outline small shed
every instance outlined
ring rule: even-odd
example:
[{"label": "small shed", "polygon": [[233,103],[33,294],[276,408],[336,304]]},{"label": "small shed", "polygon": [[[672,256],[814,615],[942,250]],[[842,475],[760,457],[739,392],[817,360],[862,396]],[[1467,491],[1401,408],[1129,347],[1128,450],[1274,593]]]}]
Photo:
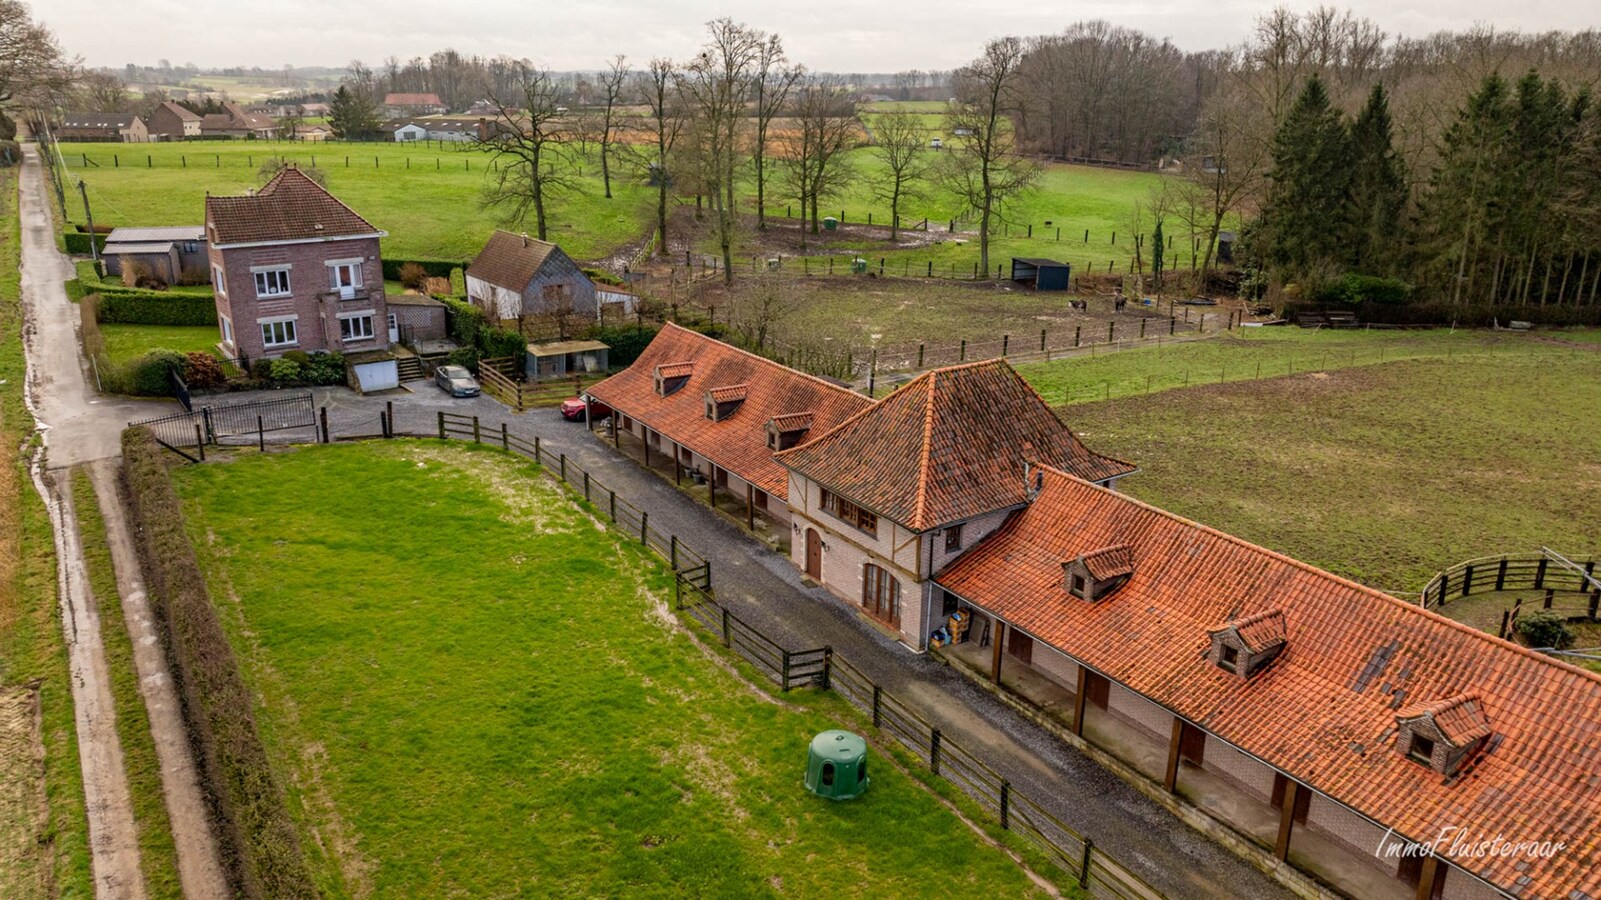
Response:
[{"label": "small shed", "polygon": [[870,780],[867,771],[867,748],[865,740],[858,735],[841,730],[829,730],[819,734],[810,742],[805,780],[805,787],[814,794],[834,800],[847,800],[859,796],[867,789]]},{"label": "small shed", "polygon": [[1220,231],[1218,235],[1217,248],[1217,258],[1220,263],[1228,264],[1234,262],[1233,249],[1237,239],[1236,233],[1230,231]]},{"label": "small shed", "polygon": [[108,235],[101,255],[108,275],[123,275],[125,265],[136,262],[145,266],[150,274],[170,285],[178,283],[184,275],[194,274],[203,279],[208,270],[207,245],[204,225],[169,227],[121,227],[113,229]]},{"label": "small shed", "polygon": [[385,295],[391,327],[391,340],[418,348],[422,352],[431,352],[444,346],[448,340],[446,308],[442,302],[432,297],[410,293]]},{"label": "small shed", "polygon": [[525,369],[527,380],[534,382],[545,381],[588,373],[602,373],[608,369],[609,346],[599,341],[587,340],[572,340],[528,345]]},{"label": "small shed", "polygon": [[1068,291],[1071,283],[1071,267],[1069,263],[1040,258],[1027,258],[1013,257],[1012,262],[1012,281],[1030,286],[1039,291]]}]

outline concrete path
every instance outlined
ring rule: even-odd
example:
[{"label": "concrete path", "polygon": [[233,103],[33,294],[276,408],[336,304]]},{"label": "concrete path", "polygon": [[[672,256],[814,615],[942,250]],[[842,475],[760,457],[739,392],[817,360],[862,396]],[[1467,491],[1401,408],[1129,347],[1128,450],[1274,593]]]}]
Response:
[{"label": "concrete path", "polygon": [[[1170,897],[1286,897],[1289,892],[1249,863],[1207,839],[1116,776],[935,659],[911,652],[862,620],[848,606],[819,587],[804,584],[796,568],[737,527],[590,434],[581,424],[567,423],[552,408],[515,415],[493,399],[454,400],[424,381],[408,392],[364,398],[342,389],[317,389],[316,403],[327,408],[334,433],[378,433],[378,413],[386,400],[394,403],[398,431],[434,433],[439,410],[479,416],[485,424],[508,422],[511,432],[531,442],[536,435],[548,452],[566,455],[604,484],[648,512],[653,526],[677,535],[712,560],[718,598],[746,620],[786,646],[797,649],[829,645],[885,689],[906,700],[951,738],[992,766],[1026,794]],[[218,398],[219,403],[236,402],[237,394]]]},{"label": "concrete path", "polygon": [[62,282],[73,275],[72,263],[56,249],[47,191],[49,187],[35,146],[26,146],[21,188],[23,236],[22,297],[26,315],[27,395],[46,445],[35,465],[35,480],[49,507],[55,531],[63,621],[71,665],[81,765],[83,769],[97,897],[142,898],[145,894],[137,838],[100,627],[99,606],[89,587],[78,526],[66,474],[75,465],[88,463],[109,534],[86,536],[88,540],[109,540],[142,691],[146,700],[179,857],[181,883],[190,898],[226,897],[226,886],[164,652],[154,629],[139,566],[128,533],[114,473],[125,421],[173,411],[171,404],[101,398],[86,375],[79,351],[79,310],[66,295]]}]

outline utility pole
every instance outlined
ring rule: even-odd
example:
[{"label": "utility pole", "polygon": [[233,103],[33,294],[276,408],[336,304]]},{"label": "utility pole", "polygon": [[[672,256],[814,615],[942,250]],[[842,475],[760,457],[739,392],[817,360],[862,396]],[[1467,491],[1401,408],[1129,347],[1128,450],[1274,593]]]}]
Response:
[{"label": "utility pole", "polygon": [[88,227],[92,258],[98,272],[100,262],[96,240],[96,234],[87,193],[86,183],[80,178],[78,186],[83,203]]}]

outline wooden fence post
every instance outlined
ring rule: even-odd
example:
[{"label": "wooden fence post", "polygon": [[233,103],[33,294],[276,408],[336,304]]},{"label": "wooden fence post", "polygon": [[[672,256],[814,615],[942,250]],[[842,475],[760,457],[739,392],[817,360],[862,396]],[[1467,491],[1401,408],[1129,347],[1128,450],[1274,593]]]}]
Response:
[{"label": "wooden fence post", "polygon": [[474,443],[481,443],[481,430],[479,417],[475,416],[473,418],[473,431]]},{"label": "wooden fence post", "polygon": [[258,447],[261,452],[264,452],[265,448],[264,441],[264,430],[263,417],[258,414]]},{"label": "wooden fence post", "polygon": [[565,484],[567,482],[566,465],[566,458],[565,454],[561,454],[559,460],[560,481]]},{"label": "wooden fence post", "polygon": [[875,728],[880,727],[881,719],[881,687],[874,683],[872,695],[872,720]]},{"label": "wooden fence post", "polygon": [[791,662],[791,652],[784,649],[782,657],[781,691],[786,692],[789,690],[789,686]]},{"label": "wooden fence post", "polygon": [[941,731],[937,728],[931,729],[930,748],[930,769],[932,773],[936,775],[940,774],[940,765]]},{"label": "wooden fence post", "polygon": [[831,690],[831,684],[832,648],[826,645],[823,649],[823,669],[822,669],[820,686],[822,690]]},{"label": "wooden fence post", "polygon": [[641,510],[640,540],[643,545],[648,544],[648,512]]},{"label": "wooden fence post", "polygon": [[445,413],[441,411],[437,413],[438,431],[438,436],[440,440],[445,440],[447,439],[445,427]]},{"label": "wooden fence post", "polygon": [[502,446],[504,450],[509,452],[509,432],[507,423],[503,422],[501,426]]},{"label": "wooden fence post", "polygon": [[1091,856],[1093,849],[1093,841],[1086,837],[1083,842],[1084,844],[1081,862],[1081,867],[1079,881],[1081,889],[1087,890],[1089,885]]},{"label": "wooden fence post", "polygon": [[[670,537],[670,564],[675,573],[678,569],[678,540],[675,534]],[[613,510],[615,510],[615,492],[613,492]],[[615,521],[615,511],[613,511],[613,518]]]},{"label": "wooden fence post", "polygon": [[1003,779],[1000,786],[999,805],[999,814],[1001,827],[1006,830],[1009,830],[1009,803],[1010,785],[1009,781]]},{"label": "wooden fence post", "polygon": [[590,500],[590,475],[586,470],[583,474],[583,492],[586,502]]},{"label": "wooden fence post", "polygon": [[204,443],[200,424],[197,421],[194,425],[196,441],[196,446],[200,462],[205,462]]},{"label": "wooden fence post", "polygon": [[[616,511],[616,494],[615,490],[609,490],[609,512],[612,523],[615,524],[617,520]],[[674,568],[676,571],[676,554]]]},{"label": "wooden fence post", "polygon": [[729,647],[731,643],[730,638],[730,615],[727,607],[721,608],[721,618],[723,642],[725,647]]}]

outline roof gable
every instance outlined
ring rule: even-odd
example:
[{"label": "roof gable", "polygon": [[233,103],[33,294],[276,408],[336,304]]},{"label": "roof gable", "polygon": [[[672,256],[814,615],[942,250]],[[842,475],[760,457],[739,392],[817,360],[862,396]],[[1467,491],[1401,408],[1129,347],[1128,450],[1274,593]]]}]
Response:
[{"label": "roof gable", "polygon": [[491,236],[481,251],[468,265],[467,274],[501,288],[521,293],[549,260],[566,256],[557,244],[497,229]]},{"label": "roof gable", "polygon": [[783,465],[857,503],[917,532],[1027,502],[1024,463],[1040,463],[1060,467],[1095,482],[1130,473],[1135,467],[1088,450],[1009,364],[999,359],[934,370],[916,378],[853,419],[778,457]]},{"label": "roof gable", "polygon": [[[1601,678],[1320,570],[1054,470],[1047,470],[1044,488],[1035,501],[938,575],[939,584],[1119,682],[1412,840],[1432,840],[1444,825],[1474,824],[1474,833],[1516,835],[1516,841],[1566,841],[1567,850],[1550,858],[1461,858],[1457,863],[1508,890],[1527,874],[1526,896],[1601,895],[1601,765],[1589,750],[1601,745]],[[1295,647],[1249,681],[1225,672],[1202,657],[1207,628],[1232,619],[1249,631],[1262,609],[1279,609]],[[1478,718],[1497,723],[1470,776],[1450,781],[1390,750],[1399,712],[1432,715],[1442,732],[1468,739],[1485,731]],[[1115,542],[1130,542],[1140,562],[1112,605],[1073,602],[1060,582],[1060,560]],[[1456,699],[1407,708],[1408,700],[1439,697]]]},{"label": "roof gable", "polygon": [[206,198],[207,227],[214,229],[214,243],[220,245],[349,237],[382,236],[380,231],[298,169],[291,167],[283,170],[255,194]]},{"label": "roof gable", "polygon": [[[585,392],[770,494],[787,497],[787,473],[775,460],[768,442],[770,422],[806,409],[816,427],[828,428],[871,406],[872,400],[847,389],[668,322],[633,364]],[[714,422],[706,417],[706,395],[713,390],[721,396],[744,395],[738,413]],[[688,377],[695,390],[678,389],[663,396],[656,392],[657,371],[665,376]]]}]

